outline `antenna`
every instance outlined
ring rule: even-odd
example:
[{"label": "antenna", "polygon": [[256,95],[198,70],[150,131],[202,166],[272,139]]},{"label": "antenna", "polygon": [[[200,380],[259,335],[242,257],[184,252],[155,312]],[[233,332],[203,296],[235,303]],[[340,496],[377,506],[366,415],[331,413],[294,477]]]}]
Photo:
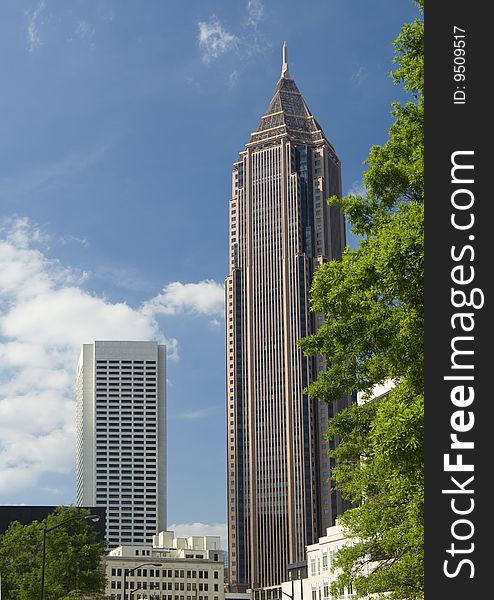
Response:
[{"label": "antenna", "polygon": [[283,44],[283,48],[282,52],[283,60],[281,76],[283,78],[290,78],[290,76],[288,68],[288,45],[286,41]]}]

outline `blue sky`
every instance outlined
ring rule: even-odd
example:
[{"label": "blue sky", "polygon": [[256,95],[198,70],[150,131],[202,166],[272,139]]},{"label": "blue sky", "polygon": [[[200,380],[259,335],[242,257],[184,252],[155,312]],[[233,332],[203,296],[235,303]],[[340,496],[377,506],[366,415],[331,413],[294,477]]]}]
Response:
[{"label": "blue sky", "polygon": [[232,164],[266,109],[280,74],[282,42],[288,40],[290,73],[342,159],[344,193],[359,188],[369,147],[386,141],[391,101],[402,96],[388,74],[392,68],[393,42],[403,22],[412,20],[418,12],[410,0],[313,0],[308,5],[294,0],[139,0],[3,0],[0,6],[0,264],[0,503],[57,504],[74,502],[74,373],[80,345],[98,339],[167,339],[170,349],[168,369],[168,523],[189,528],[224,532],[225,509],[223,280],[227,270],[227,212]]}]

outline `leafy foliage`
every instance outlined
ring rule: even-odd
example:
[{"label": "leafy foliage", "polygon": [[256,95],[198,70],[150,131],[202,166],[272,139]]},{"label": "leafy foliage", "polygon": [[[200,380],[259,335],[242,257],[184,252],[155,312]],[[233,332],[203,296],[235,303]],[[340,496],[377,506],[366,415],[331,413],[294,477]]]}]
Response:
[{"label": "leafy foliage", "polygon": [[[104,551],[104,543],[99,541],[86,520],[80,518],[71,520],[65,524],[47,533],[46,544],[45,577],[45,600],[62,600],[78,598],[95,600],[103,597],[105,582],[105,576],[101,561]],[[14,521],[0,539],[0,571],[2,575],[2,599],[7,600],[32,600],[39,597],[40,589],[43,529],[79,515],[88,515],[89,511],[72,507],[59,507],[42,522],[34,521],[26,526]]]},{"label": "leafy foliage", "polygon": [[[309,388],[310,395],[329,402],[351,392],[361,392],[368,401],[338,413],[330,422],[328,436],[342,440],[332,453],[338,463],[332,474],[344,496],[356,506],[340,516],[339,522],[357,542],[339,551],[336,563],[340,575],[334,591],[351,582],[359,597],[385,594],[388,599],[411,600],[423,599],[423,358],[424,304],[423,297],[424,242],[423,107],[423,22],[419,19],[404,26],[395,44],[397,69],[393,74],[395,81],[402,84],[412,98],[406,104],[394,103],[392,113],[395,118],[385,145],[371,147],[364,176],[366,195],[351,195],[342,199],[332,198],[329,202],[342,208],[356,233],[363,237],[358,249],[345,251],[342,261],[323,264],[315,275],[311,295],[312,310],[325,315],[325,322],[316,334],[300,341],[307,354],[326,356],[328,367]],[[381,398],[373,399],[374,387],[387,381],[395,383],[393,389]]]}]

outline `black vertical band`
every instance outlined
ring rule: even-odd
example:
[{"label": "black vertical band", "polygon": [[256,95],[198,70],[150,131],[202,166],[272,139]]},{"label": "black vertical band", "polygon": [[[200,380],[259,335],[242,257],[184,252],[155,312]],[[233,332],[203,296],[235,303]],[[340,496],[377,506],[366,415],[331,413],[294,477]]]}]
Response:
[{"label": "black vertical band", "polygon": [[492,287],[493,269],[489,269],[494,235],[490,221],[493,210],[492,189],[487,189],[488,175],[494,171],[487,166],[493,152],[486,147],[492,131],[492,106],[489,95],[492,67],[491,31],[485,3],[452,1],[441,3],[429,0],[425,8],[425,163],[426,215],[425,238],[426,273],[425,290],[425,355],[426,467],[425,506],[426,546],[425,551],[426,599],[445,598],[449,600],[482,597],[490,587],[488,541],[494,532],[490,488],[494,433],[492,426],[493,387],[488,374],[494,370],[492,343]]}]

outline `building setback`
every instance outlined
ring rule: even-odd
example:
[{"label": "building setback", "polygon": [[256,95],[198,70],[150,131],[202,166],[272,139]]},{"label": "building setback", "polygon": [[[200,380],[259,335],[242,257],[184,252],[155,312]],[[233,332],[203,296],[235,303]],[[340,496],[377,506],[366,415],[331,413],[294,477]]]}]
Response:
[{"label": "building setback", "polygon": [[166,347],[153,342],[97,341],[83,345],[77,369],[76,391],[77,401],[77,506],[104,506],[106,510],[106,540],[110,548],[125,544],[150,544],[156,532],[166,529],[166,402],[165,389]]},{"label": "building setback", "polygon": [[287,566],[303,560],[306,546],[316,541],[342,510],[342,501],[329,484],[331,466],[324,434],[334,407],[308,398],[303,391],[324,367],[323,359],[304,357],[296,342],[317,330],[322,318],[310,313],[309,296],[313,275],[318,266],[328,260],[340,260],[345,244],[345,223],[340,209],[326,204],[327,197],[341,194],[340,162],[333,147],[307,106],[288,70],[287,48],[284,44],[282,73],[267,111],[233,167],[230,207],[229,273],[226,279],[227,479],[230,591],[237,591],[280,584],[287,576]]}]

